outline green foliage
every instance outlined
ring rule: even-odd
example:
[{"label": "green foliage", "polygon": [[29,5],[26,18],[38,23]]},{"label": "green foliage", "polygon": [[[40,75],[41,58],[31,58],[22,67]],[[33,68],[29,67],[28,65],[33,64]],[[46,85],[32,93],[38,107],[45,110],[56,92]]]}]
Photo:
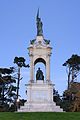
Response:
[{"label": "green foliage", "polygon": [[[16,63],[18,67],[18,77],[16,78],[17,77],[13,77],[13,73],[15,73],[15,68],[14,67],[6,68],[0,68],[0,111],[15,111],[17,107],[16,108],[17,104],[16,101],[17,101],[19,94],[18,95],[19,91],[19,81],[21,80],[20,75],[20,68],[23,67],[29,67],[29,63],[27,66],[25,63],[25,59],[22,57],[15,57],[14,59],[14,63]],[[16,79],[17,81],[17,86],[16,83]],[[24,100],[22,103],[24,104]]]},{"label": "green foliage", "polygon": [[64,67],[65,65],[67,69],[65,70],[67,70],[68,78],[68,90],[69,88],[71,83],[75,81],[76,80],[78,75],[80,71],[80,56],[79,56],[75,54],[74,56],[74,54],[71,56],[72,57],[68,59],[63,65]]},{"label": "green foliage", "polygon": [[9,67],[11,68],[0,68],[0,74],[10,74],[14,72],[14,67]]},{"label": "green foliage", "polygon": [[[71,58],[68,59],[63,65],[63,66],[67,66],[70,70],[71,73],[71,71],[78,72],[80,69],[80,56],[76,55],[72,55]],[[75,73],[75,75],[76,75],[76,74]]]},{"label": "green foliage", "polygon": [[61,105],[62,101],[58,92],[58,90],[57,92],[54,88],[53,90],[53,98],[55,103],[56,101],[56,105],[62,106]]},{"label": "green foliage", "polygon": [[65,65],[67,69],[65,70],[67,70],[68,80],[68,89],[64,91],[63,96],[62,106],[65,111],[80,111],[79,105],[80,107],[80,101],[79,103],[80,99],[80,93],[79,95],[80,91],[80,83],[74,81],[77,80],[77,77],[80,71],[80,56],[79,56],[75,54],[74,56],[74,53],[71,57],[71,58],[68,59],[63,65],[64,67]]},{"label": "green foliage", "polygon": [[20,67],[29,67],[29,63],[27,66],[25,63],[26,59],[25,61],[24,57],[15,57],[14,59],[14,63],[15,63]]},{"label": "green foliage", "polygon": [[80,118],[80,113],[72,113],[74,112],[70,113],[64,113],[66,112],[62,113],[50,112],[33,112],[35,113],[32,112],[30,113],[0,113],[0,120],[79,120]]},{"label": "green foliage", "polygon": [[73,82],[73,84],[72,82],[69,88],[70,89],[65,90],[63,94],[62,104],[62,108],[66,111],[74,112],[77,111],[75,112],[80,112],[80,83],[76,82]]},{"label": "green foliage", "polygon": [[16,96],[16,87],[12,85],[15,83],[16,83],[16,81],[12,75],[14,72],[14,68],[12,67],[9,68],[0,68],[0,111],[9,111],[9,104],[13,103],[14,105],[15,98],[14,100],[14,96]]},{"label": "green foliage", "polygon": [[21,78],[20,77],[20,69],[23,67],[29,67],[29,64],[26,65],[25,63],[26,59],[25,61],[24,57],[15,57],[14,59],[14,63],[17,64],[18,68],[18,72],[17,85],[17,98],[15,99],[18,99],[19,93],[19,87]]},{"label": "green foliage", "polygon": [[71,67],[75,67],[75,69],[80,70],[80,56],[72,54],[74,55],[70,56],[72,57],[68,59],[63,65],[63,66],[67,66],[67,65]]}]

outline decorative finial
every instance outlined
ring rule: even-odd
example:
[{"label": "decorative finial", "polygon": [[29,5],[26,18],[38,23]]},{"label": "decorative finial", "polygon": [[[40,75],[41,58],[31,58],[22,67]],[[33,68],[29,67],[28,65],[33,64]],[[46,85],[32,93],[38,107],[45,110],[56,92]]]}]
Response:
[{"label": "decorative finial", "polygon": [[36,22],[37,26],[37,36],[43,36],[43,32],[42,27],[43,25],[40,17],[39,16],[39,7],[38,9],[36,18],[37,24]]}]

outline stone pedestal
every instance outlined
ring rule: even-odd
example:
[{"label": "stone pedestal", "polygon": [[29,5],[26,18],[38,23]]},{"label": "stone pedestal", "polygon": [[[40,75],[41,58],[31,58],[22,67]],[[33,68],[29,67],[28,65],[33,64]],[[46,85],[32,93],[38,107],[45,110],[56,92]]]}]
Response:
[{"label": "stone pedestal", "polygon": [[45,82],[42,80],[37,80],[37,81],[33,83],[27,84],[27,101],[24,106],[20,106],[22,107],[17,111],[20,112],[63,112],[63,111],[58,105],[57,107],[54,101],[53,103],[53,84],[49,82]]}]

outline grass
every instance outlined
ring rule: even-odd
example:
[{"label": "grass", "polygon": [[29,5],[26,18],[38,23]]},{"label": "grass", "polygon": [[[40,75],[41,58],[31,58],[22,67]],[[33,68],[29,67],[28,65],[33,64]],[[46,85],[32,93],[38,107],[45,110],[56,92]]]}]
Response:
[{"label": "grass", "polygon": [[63,113],[59,113],[55,112],[54,113],[50,112],[38,112],[24,113],[18,113],[4,112],[0,112],[0,120],[80,120],[80,113],[78,112],[72,112],[66,113],[68,112]]}]

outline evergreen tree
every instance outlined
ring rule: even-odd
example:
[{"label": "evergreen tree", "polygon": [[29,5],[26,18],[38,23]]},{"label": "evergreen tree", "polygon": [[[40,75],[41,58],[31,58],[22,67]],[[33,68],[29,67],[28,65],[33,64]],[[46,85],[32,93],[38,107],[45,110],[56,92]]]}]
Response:
[{"label": "evergreen tree", "polygon": [[67,69],[68,79],[68,89],[64,91],[63,96],[62,102],[62,106],[65,111],[71,111],[75,112],[76,111],[80,111],[80,83],[76,81],[74,80],[76,80],[78,75],[79,75],[80,69],[80,56],[76,55],[72,55],[71,58],[68,59],[63,65],[64,67],[65,65]]},{"label": "evergreen tree", "polygon": [[17,81],[18,79],[17,84],[17,98],[18,100],[19,92],[19,86],[21,78],[20,77],[20,69],[23,67],[29,67],[29,64],[26,65],[25,63],[26,59],[25,61],[24,57],[15,57],[14,59],[14,63],[17,64],[18,68],[18,77]]},{"label": "evergreen tree", "polygon": [[68,59],[63,65],[64,67],[65,65],[67,69],[65,70],[67,70],[68,78],[68,90],[69,88],[71,83],[74,82],[78,75],[80,71],[80,56],[72,54],[74,55],[70,56],[72,57]]},{"label": "evergreen tree", "polygon": [[9,68],[0,68],[0,107],[2,111],[8,110],[6,111],[8,111],[10,106],[8,105],[13,104],[14,104],[15,100],[16,92],[16,86],[13,85],[17,82],[16,81],[15,79],[12,75],[14,72],[14,68],[12,67]]}]

